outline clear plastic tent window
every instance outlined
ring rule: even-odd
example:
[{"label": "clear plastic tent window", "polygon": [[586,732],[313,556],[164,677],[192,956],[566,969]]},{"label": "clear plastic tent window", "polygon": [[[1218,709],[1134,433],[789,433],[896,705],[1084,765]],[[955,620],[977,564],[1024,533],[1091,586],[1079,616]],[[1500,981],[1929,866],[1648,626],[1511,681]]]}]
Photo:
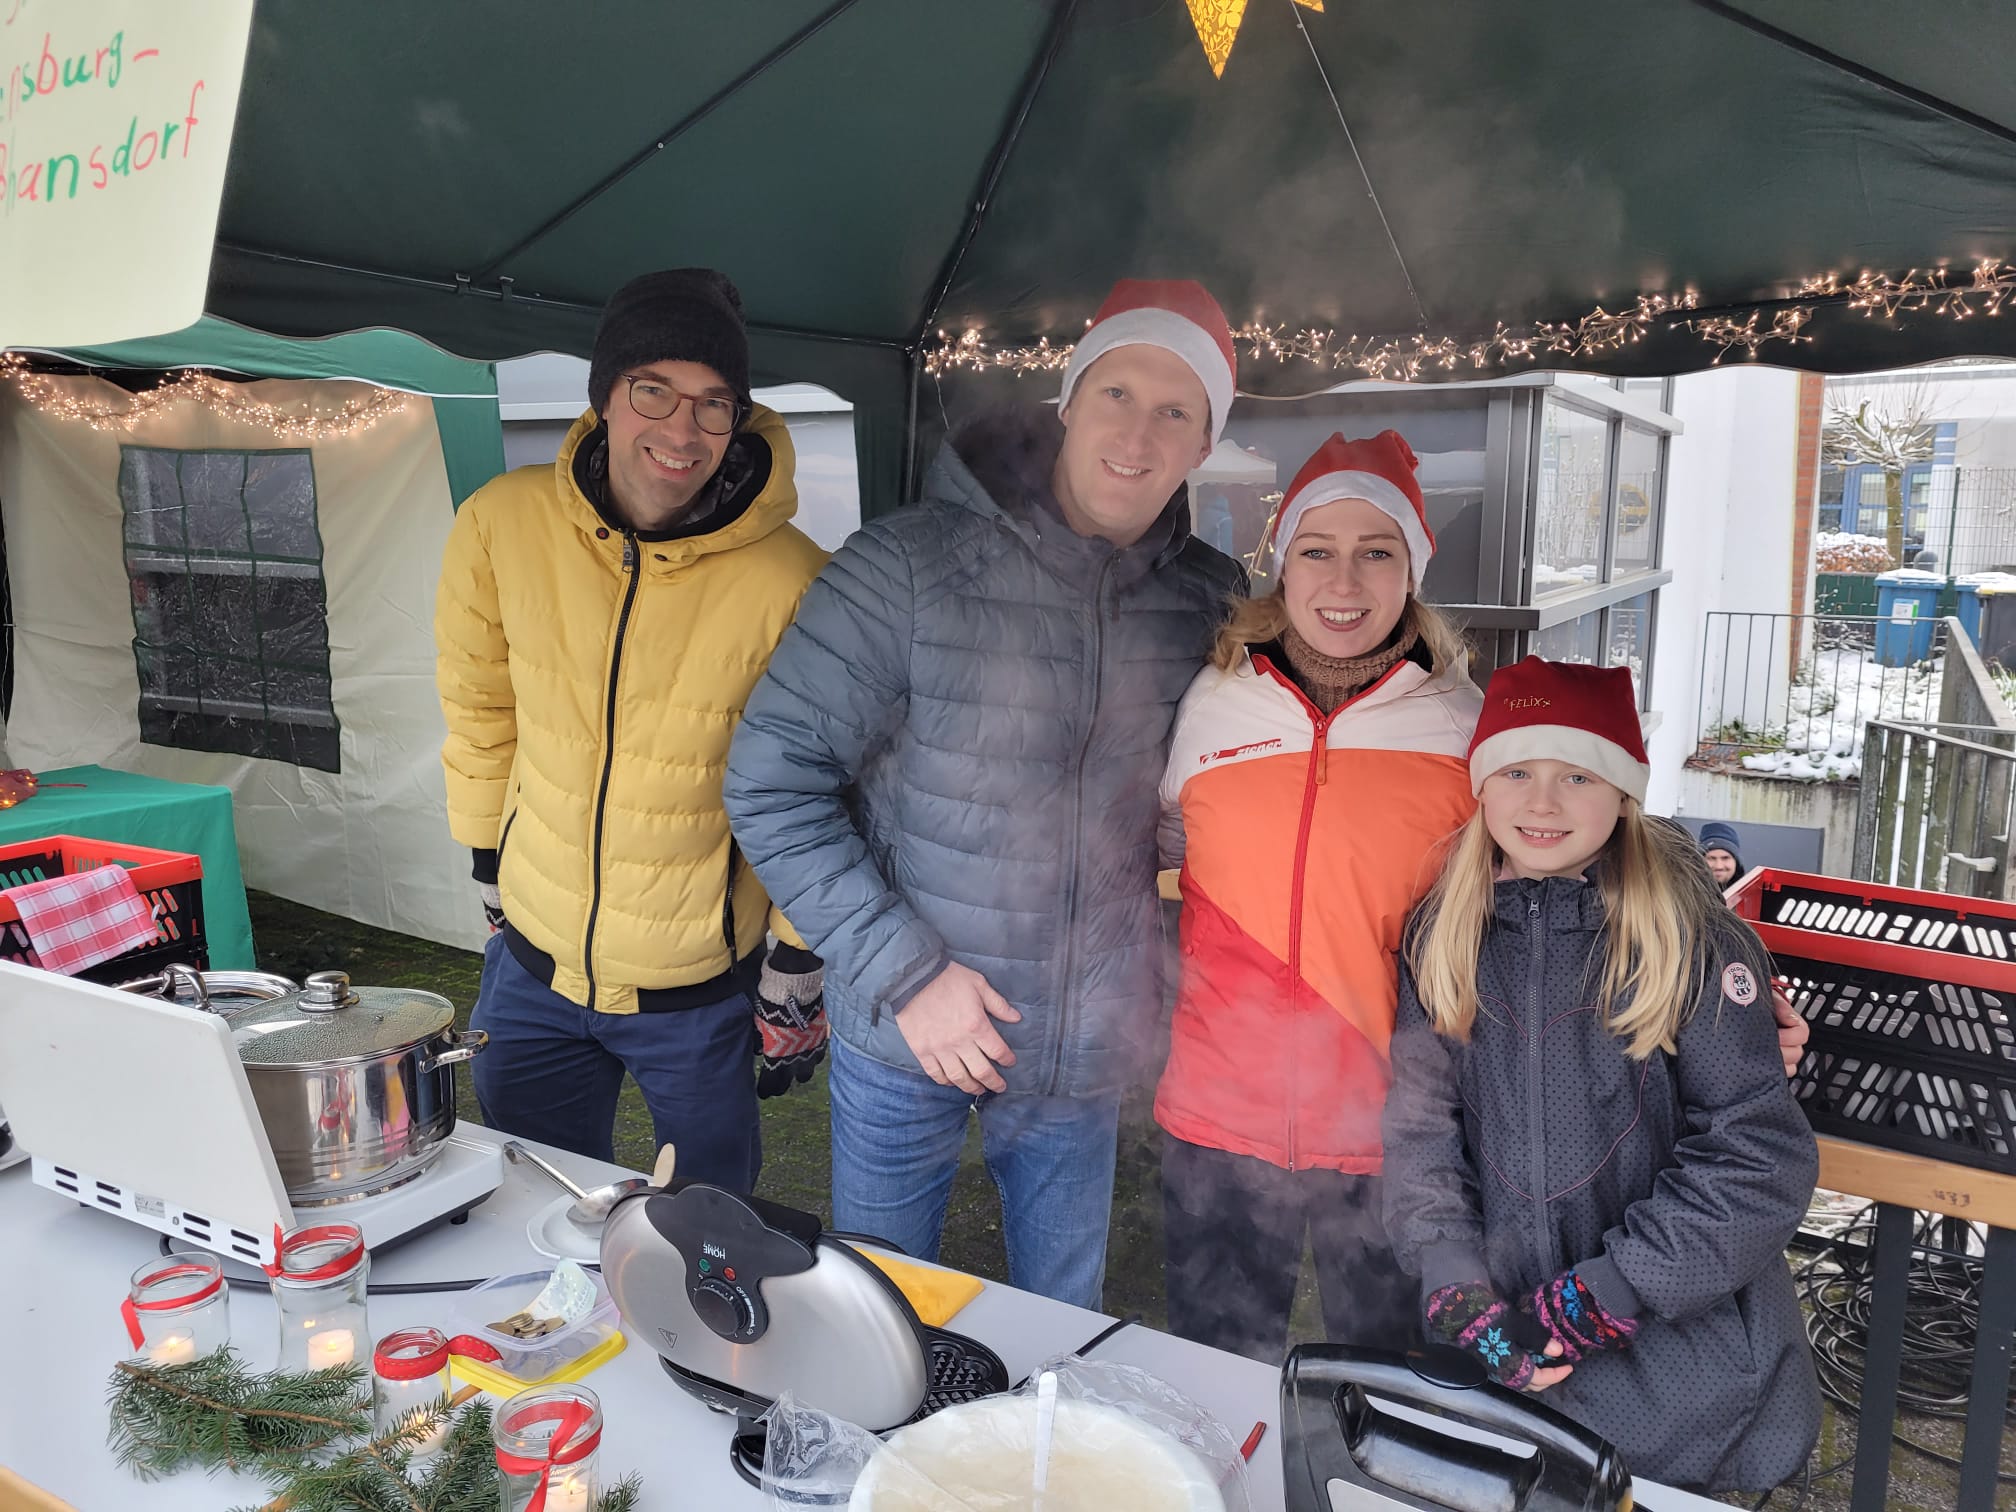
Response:
[{"label": "clear plastic tent window", "polygon": [[338,727],[331,699],[326,596],[312,459],[308,450],[181,450],[127,446],[122,448],[119,486],[124,522],[124,554],[132,596],[142,738],[150,744],[268,758],[328,771],[340,771]]}]

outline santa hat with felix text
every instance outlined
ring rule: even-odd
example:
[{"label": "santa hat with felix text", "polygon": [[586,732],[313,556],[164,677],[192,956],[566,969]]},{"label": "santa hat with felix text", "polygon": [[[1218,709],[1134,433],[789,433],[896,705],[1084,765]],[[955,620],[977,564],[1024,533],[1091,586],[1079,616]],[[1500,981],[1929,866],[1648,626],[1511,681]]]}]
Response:
[{"label": "santa hat with felix text", "polygon": [[1547,758],[1586,769],[1643,803],[1651,775],[1630,670],[1624,667],[1604,667],[1548,661],[1531,656],[1492,674],[1468,756],[1473,794],[1480,794],[1485,779],[1508,766]]}]

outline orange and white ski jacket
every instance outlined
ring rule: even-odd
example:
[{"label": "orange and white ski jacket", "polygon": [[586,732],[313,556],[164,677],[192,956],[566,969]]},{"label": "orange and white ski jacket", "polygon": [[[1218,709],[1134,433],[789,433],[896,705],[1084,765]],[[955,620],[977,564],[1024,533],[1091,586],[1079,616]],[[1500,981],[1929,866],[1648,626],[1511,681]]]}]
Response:
[{"label": "orange and white ski jacket", "polygon": [[1288,1169],[1321,1168],[1368,1175],[1381,1170],[1380,1119],[1390,1077],[1388,1053],[1397,1003],[1397,954],[1405,921],[1437,876],[1445,842],[1474,812],[1466,758],[1482,697],[1460,668],[1435,676],[1419,661],[1406,659],[1327,717],[1293,684],[1273,647],[1256,647],[1230,671],[1207,666],[1180,705],[1162,789],[1165,863],[1181,855],[1181,974],[1170,1053],[1154,1107],[1162,1129],[1188,1142],[1257,1157]]}]

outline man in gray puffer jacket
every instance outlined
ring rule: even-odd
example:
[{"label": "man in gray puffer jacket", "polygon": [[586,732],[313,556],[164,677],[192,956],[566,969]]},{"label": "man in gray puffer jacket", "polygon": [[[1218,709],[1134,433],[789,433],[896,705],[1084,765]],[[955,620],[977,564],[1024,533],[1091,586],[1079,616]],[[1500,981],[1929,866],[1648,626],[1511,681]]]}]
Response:
[{"label": "man in gray puffer jacket", "polygon": [[748,704],[731,751],[724,799],[738,843],[777,904],[827,964],[826,1001],[835,1039],[831,1074],[834,1222],[934,1260],[970,1111],[978,1108],[988,1165],[1002,1194],[1011,1283],[1091,1309],[1100,1305],[1121,1090],[1146,1073],[1162,1005],[1155,798],[1173,716],[1243,578],[1235,563],[1190,536],[1185,478],[1217,441],[1233,396],[1233,342],[1219,306],[1195,283],[1121,283],[1075,350],[1059,408],[982,421],[954,437],[931,468],[922,503],[874,522],[849,539],[811,588]]}]

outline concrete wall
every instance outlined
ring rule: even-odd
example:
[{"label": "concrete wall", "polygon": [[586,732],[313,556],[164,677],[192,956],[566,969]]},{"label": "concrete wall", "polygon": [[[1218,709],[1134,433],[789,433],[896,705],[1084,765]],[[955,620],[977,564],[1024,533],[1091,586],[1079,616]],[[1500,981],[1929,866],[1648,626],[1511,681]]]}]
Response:
[{"label": "concrete wall", "polygon": [[[1677,379],[1672,411],[1686,429],[1669,444],[1664,559],[1675,578],[1661,593],[1651,703],[1661,721],[1648,742],[1654,770],[1647,803],[1653,812],[1682,812],[1682,765],[1699,736],[1705,617],[1712,610],[1790,612],[1797,441],[1798,374],[1745,365]],[[1763,685],[1761,641],[1756,678],[1759,698],[1770,697]],[[1685,812],[1728,817],[1717,810],[1688,808]]]},{"label": "concrete wall", "polygon": [[1760,823],[1816,829],[1822,832],[1822,872],[1845,877],[1850,873],[1860,788],[1857,784],[1806,783],[1733,776],[1686,768],[1676,775],[1674,806],[1660,811],[1684,814],[1691,818],[1721,818],[1737,823]]}]

